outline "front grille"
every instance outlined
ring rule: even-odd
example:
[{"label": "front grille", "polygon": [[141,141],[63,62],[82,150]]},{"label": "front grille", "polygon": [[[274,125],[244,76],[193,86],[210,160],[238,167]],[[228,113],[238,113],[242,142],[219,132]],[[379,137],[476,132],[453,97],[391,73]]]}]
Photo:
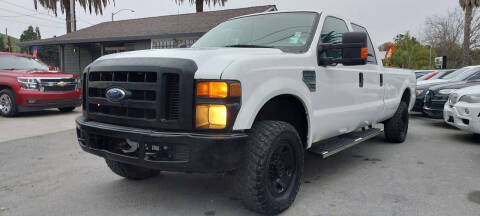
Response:
[{"label": "front grille", "polygon": [[39,80],[39,84],[40,88],[43,92],[64,92],[75,91],[77,88],[77,84],[75,79],[71,78],[58,78],[54,79],[50,78],[41,78],[37,80]]},{"label": "front grille", "polygon": [[143,83],[141,82],[149,83],[153,83],[157,82],[157,73],[155,72],[129,72],[121,71],[119,72],[91,72],[89,76],[89,81],[100,81],[121,82],[136,82]]},{"label": "front grille", "polygon": [[65,86],[44,86],[43,88],[45,93],[46,92],[62,92],[71,91],[75,91],[76,87],[76,85],[69,85]]},{"label": "front grille", "polygon": [[433,91],[429,91],[427,95],[426,96],[425,103],[425,107],[432,109],[443,110],[444,106],[447,101],[447,99],[445,96],[441,95],[436,95]]},{"label": "front grille", "polygon": [[133,118],[148,119],[155,119],[156,117],[156,113],[155,109],[135,108],[131,108],[119,106],[115,106],[96,104],[90,103],[89,106],[89,112],[94,113],[100,113],[106,115],[114,116],[127,117]]},{"label": "front grille", "polygon": [[175,120],[179,119],[180,111],[180,97],[179,80],[179,76],[176,74],[167,74],[166,76],[165,74],[165,78],[166,86],[165,84],[166,100],[165,106],[166,112],[166,119],[169,120]]},{"label": "front grille", "polygon": [[[180,87],[181,75],[174,73],[150,72],[103,72],[90,72],[88,76],[88,86],[86,91],[87,101],[86,103],[89,117],[104,122],[122,125],[135,126],[143,128],[169,128],[169,124],[174,124],[181,119],[180,95],[181,91]],[[111,88],[120,88],[126,92],[125,99],[119,102],[113,102],[108,100],[105,93]]]}]

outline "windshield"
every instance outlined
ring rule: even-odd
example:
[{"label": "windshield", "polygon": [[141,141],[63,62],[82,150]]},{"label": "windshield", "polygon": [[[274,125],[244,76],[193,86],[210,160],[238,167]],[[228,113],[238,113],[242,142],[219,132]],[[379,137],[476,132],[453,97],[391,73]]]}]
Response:
[{"label": "windshield", "polygon": [[0,70],[35,70],[48,71],[49,67],[43,63],[33,58],[18,56],[0,56]]},{"label": "windshield", "polygon": [[298,12],[296,13],[282,13],[258,15],[235,19],[224,22],[208,32],[195,43],[192,47],[197,48],[226,47],[261,47],[259,48],[269,47],[278,48],[288,52],[301,52],[306,50],[310,45],[315,30],[318,14],[310,12]]},{"label": "windshield", "polygon": [[455,81],[461,81],[467,78],[478,71],[478,68],[461,68],[445,76],[440,79]]}]

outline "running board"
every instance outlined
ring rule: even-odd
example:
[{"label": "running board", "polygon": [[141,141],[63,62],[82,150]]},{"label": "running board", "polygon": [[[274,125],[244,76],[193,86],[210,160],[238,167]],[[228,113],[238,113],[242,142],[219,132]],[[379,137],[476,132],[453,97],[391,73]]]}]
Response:
[{"label": "running board", "polygon": [[314,144],[309,150],[311,152],[315,154],[320,155],[324,158],[328,157],[342,151],[355,145],[380,135],[383,131],[382,129],[370,128],[371,129],[362,130],[353,132],[323,141]]}]

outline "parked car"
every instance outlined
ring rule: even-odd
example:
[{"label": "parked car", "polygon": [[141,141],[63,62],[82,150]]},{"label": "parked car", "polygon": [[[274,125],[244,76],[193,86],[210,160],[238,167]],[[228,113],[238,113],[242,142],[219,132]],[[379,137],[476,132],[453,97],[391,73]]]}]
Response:
[{"label": "parked car", "polygon": [[0,52],[0,113],[2,116],[9,117],[15,116],[18,112],[23,112],[34,111],[51,108],[57,108],[63,112],[68,112],[81,105],[81,83],[77,75],[55,71],[50,71],[49,66],[33,56],[25,54],[11,53]]},{"label": "parked car", "polygon": [[[247,208],[259,213],[273,215],[286,210],[294,201],[300,185],[303,171],[304,154],[307,150],[324,158],[383,133],[388,141],[396,143],[404,142],[408,129],[408,111],[413,107],[415,92],[415,75],[411,71],[384,68],[377,49],[364,27],[337,16],[314,12],[270,12],[231,19],[217,26],[204,35],[189,49],[135,51],[104,56],[96,60],[85,69],[86,85],[83,101],[83,116],[76,119],[78,139],[82,150],[106,158],[106,163],[112,171],[122,177],[138,180],[153,177],[161,171],[200,172],[213,173],[231,171],[237,175],[239,197]],[[384,132],[374,124],[384,123]]]},{"label": "parked car", "polygon": [[452,93],[449,98],[448,102],[445,104],[443,116],[445,121],[449,124],[463,130],[474,133],[480,134],[480,85],[476,85],[458,90]]},{"label": "parked car", "polygon": [[465,88],[467,87],[480,85],[480,71],[475,78],[475,80],[468,81],[464,81],[452,83],[439,85],[431,87],[427,90],[426,95],[424,101],[424,108],[423,112],[428,116],[434,118],[443,118],[443,111],[445,103],[447,102],[450,94],[451,93],[459,89]]},{"label": "parked car", "polygon": [[417,81],[426,80],[428,80],[433,77],[440,73],[440,71],[436,71],[432,72],[418,78],[417,77]]},{"label": "parked car", "polygon": [[417,79],[421,77],[430,73],[434,72],[436,70],[416,70],[418,71],[414,71],[416,78]]},{"label": "parked car", "polygon": [[439,70],[437,74],[429,78],[428,80],[432,80],[441,79],[446,76],[455,71],[457,70]]},{"label": "parked car", "polygon": [[417,82],[416,95],[415,105],[414,106],[413,111],[418,112],[423,112],[425,97],[428,88],[438,85],[466,81],[471,80],[475,80],[477,75],[480,71],[480,66],[470,66],[462,68],[449,73],[441,78],[435,80],[419,81]]}]

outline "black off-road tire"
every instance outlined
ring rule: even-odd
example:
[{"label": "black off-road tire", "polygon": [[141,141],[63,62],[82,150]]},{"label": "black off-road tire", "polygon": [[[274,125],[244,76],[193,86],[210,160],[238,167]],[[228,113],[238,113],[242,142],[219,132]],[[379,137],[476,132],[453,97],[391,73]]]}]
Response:
[{"label": "black off-road tire", "polygon": [[116,174],[122,177],[133,180],[142,180],[153,177],[158,175],[160,171],[136,166],[106,159],[106,162],[109,168]]},{"label": "black off-road tire", "polygon": [[76,108],[74,107],[65,107],[61,108],[58,108],[60,112],[67,113],[67,112],[71,112]]},{"label": "black off-road tire", "polygon": [[408,107],[407,103],[402,101],[399,105],[399,106],[396,112],[392,118],[388,120],[384,123],[384,131],[386,139],[390,142],[395,143],[403,143],[407,137],[409,120]]},{"label": "black off-road tire", "polygon": [[[237,189],[241,196],[241,200],[246,207],[251,210],[261,214],[272,215],[280,213],[290,207],[294,201],[300,187],[304,164],[304,149],[300,138],[295,128],[288,123],[279,121],[261,121],[254,124],[249,135],[243,162],[237,177],[238,182]],[[284,172],[284,175],[279,174]],[[271,180],[274,179],[279,181]]]},{"label": "black off-road tire", "polygon": [[[0,110],[0,115],[6,117],[13,117],[17,115],[18,113],[18,111],[15,97],[13,92],[9,89],[5,89],[0,91],[0,99],[3,97],[8,97],[8,98],[10,101],[10,109],[6,112],[5,112],[2,110]],[[1,104],[1,100],[0,102]]]}]

